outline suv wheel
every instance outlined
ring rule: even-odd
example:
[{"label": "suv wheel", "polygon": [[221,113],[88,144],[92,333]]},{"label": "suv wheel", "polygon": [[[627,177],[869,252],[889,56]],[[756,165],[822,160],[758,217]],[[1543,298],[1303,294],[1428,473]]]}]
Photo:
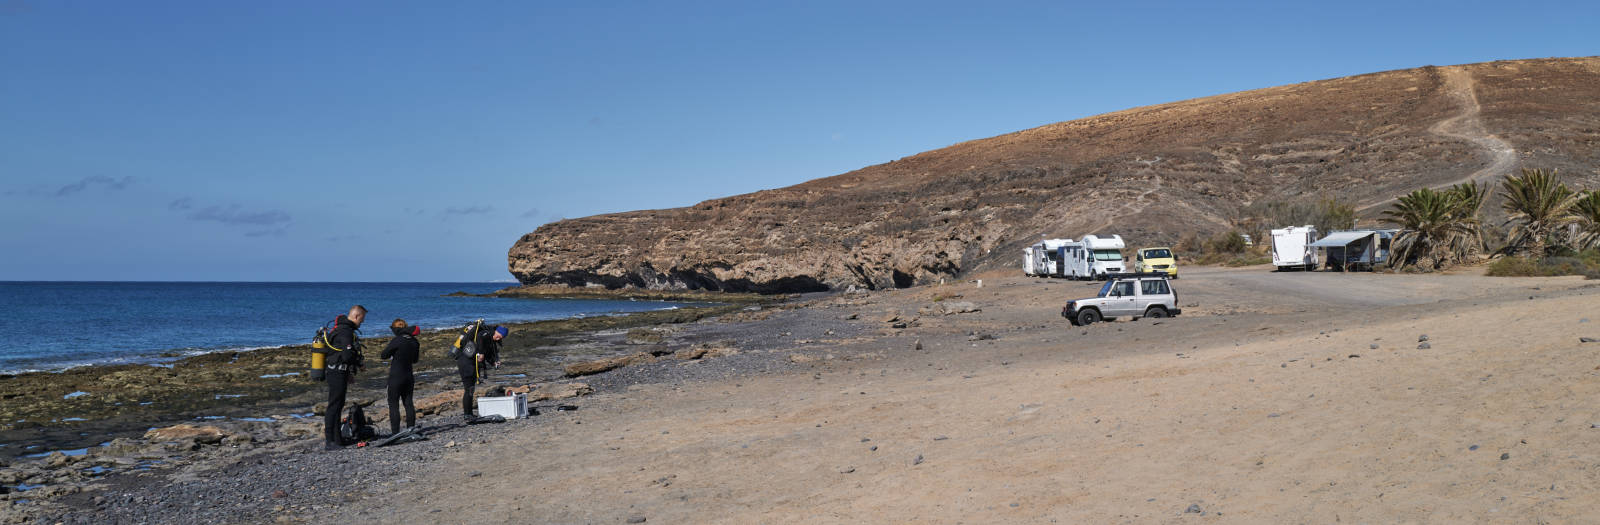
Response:
[{"label": "suv wheel", "polygon": [[1076,319],[1078,325],[1085,326],[1100,321],[1102,318],[1099,312],[1093,309],[1084,309],[1079,312]]},{"label": "suv wheel", "polygon": [[1166,309],[1162,307],[1156,306],[1148,309],[1144,315],[1147,318],[1164,318],[1168,317],[1168,313]]}]

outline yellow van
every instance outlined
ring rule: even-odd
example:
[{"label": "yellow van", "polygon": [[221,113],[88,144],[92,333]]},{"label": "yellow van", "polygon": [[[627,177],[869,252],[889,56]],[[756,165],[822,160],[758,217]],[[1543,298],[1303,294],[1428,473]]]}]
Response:
[{"label": "yellow van", "polygon": [[1171,278],[1178,279],[1178,272],[1175,258],[1170,248],[1161,247],[1139,249],[1136,253],[1134,268],[1135,272],[1166,272]]}]

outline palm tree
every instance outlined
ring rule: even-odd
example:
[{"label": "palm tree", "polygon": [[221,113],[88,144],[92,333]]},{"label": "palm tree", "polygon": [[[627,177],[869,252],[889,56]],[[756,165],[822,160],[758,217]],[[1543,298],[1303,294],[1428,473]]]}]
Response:
[{"label": "palm tree", "polygon": [[1395,240],[1396,261],[1402,266],[1424,257],[1431,259],[1433,268],[1437,269],[1447,262],[1462,259],[1469,251],[1475,230],[1475,208],[1470,208],[1462,195],[1455,191],[1440,191],[1424,188],[1398,198],[1391,209],[1383,212],[1383,221],[1396,226],[1402,230]]},{"label": "palm tree", "polygon": [[1507,175],[1502,182],[1502,190],[1506,198],[1502,208],[1509,214],[1508,222],[1515,221],[1519,223],[1512,228],[1510,248],[1525,247],[1527,252],[1536,257],[1544,257],[1548,237],[1559,227],[1572,221],[1569,211],[1578,200],[1579,194],[1561,183],[1554,170],[1547,173],[1542,170],[1523,168],[1520,176]]},{"label": "palm tree", "polygon": [[1575,203],[1571,210],[1578,227],[1575,243],[1579,249],[1600,248],[1600,190],[1588,190]]},{"label": "palm tree", "polygon": [[1469,231],[1463,240],[1468,245],[1455,247],[1457,252],[1467,256],[1473,255],[1487,249],[1482,234],[1480,217],[1482,208],[1490,191],[1488,184],[1480,184],[1473,182],[1469,182],[1456,185],[1445,191],[1456,196],[1458,209],[1457,214]]}]

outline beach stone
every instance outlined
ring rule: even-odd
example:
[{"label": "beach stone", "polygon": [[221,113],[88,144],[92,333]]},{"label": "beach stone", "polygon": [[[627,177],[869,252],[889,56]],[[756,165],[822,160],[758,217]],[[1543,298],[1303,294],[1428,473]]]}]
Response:
[{"label": "beach stone", "polygon": [[626,366],[653,362],[655,357],[648,353],[641,352],[629,355],[565,365],[562,370],[567,377],[575,377],[600,373]]},{"label": "beach stone", "polygon": [[938,303],[938,310],[945,315],[952,315],[964,313],[972,313],[979,312],[982,310],[972,302],[964,301],[946,301]]},{"label": "beach stone", "polygon": [[1187,513],[1193,513],[1198,514],[1203,512],[1202,508],[1197,504],[1192,504],[1186,508],[1184,512]]},{"label": "beach stone", "polygon": [[228,434],[216,426],[199,426],[188,424],[178,424],[173,426],[155,429],[146,432],[144,436],[146,440],[162,442],[190,442],[198,444],[216,444],[221,442]]},{"label": "beach stone", "polygon": [[1510,454],[1508,453],[1502,453],[1499,459],[1502,460],[1506,460],[1510,458]]},{"label": "beach stone", "polygon": [[924,462],[924,456],[918,453],[912,461],[912,465],[919,465]]},{"label": "beach stone", "polygon": [[441,413],[453,408],[459,409],[463,391],[459,389],[447,390],[416,400],[414,405],[419,415],[429,415]]},{"label": "beach stone", "polygon": [[647,520],[647,518],[643,516],[632,516],[627,519],[625,523],[632,524],[645,523]]},{"label": "beach stone", "polygon": [[1424,343],[1419,344],[1417,348],[1420,349],[1431,349],[1431,344],[1429,343],[1424,342]]},{"label": "beach stone", "polygon": [[886,323],[893,323],[901,320],[901,313],[897,310],[891,310],[881,318],[881,322]]},{"label": "beach stone", "polygon": [[660,331],[644,328],[637,328],[628,331],[626,335],[626,340],[628,344],[640,345],[655,344],[659,344],[664,340],[664,336]]},{"label": "beach stone", "polygon": [[1429,341],[1429,337],[1425,334],[1419,336],[1418,341],[1419,342],[1425,342]]},{"label": "beach stone", "polygon": [[1600,341],[1595,338],[1589,337],[1579,337],[1580,343],[1589,343],[1600,342]]},{"label": "beach stone", "polygon": [[1377,343],[1373,343],[1369,345],[1369,349],[1370,349],[1374,350],[1379,349],[1379,345]]}]

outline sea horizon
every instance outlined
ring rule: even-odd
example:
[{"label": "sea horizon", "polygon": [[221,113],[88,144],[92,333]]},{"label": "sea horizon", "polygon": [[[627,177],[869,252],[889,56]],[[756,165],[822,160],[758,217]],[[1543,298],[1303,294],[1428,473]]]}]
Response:
[{"label": "sea horizon", "polygon": [[197,355],[225,351],[244,351],[307,343],[315,332],[358,303],[369,310],[362,337],[387,337],[391,320],[399,318],[429,331],[456,327],[480,318],[491,323],[509,323],[629,313],[678,307],[685,303],[615,299],[562,299],[502,298],[481,296],[507,286],[500,282],[326,282],[304,281],[0,281],[0,332],[9,335],[0,345],[0,374],[62,371],[84,366],[131,364],[162,364]]}]

